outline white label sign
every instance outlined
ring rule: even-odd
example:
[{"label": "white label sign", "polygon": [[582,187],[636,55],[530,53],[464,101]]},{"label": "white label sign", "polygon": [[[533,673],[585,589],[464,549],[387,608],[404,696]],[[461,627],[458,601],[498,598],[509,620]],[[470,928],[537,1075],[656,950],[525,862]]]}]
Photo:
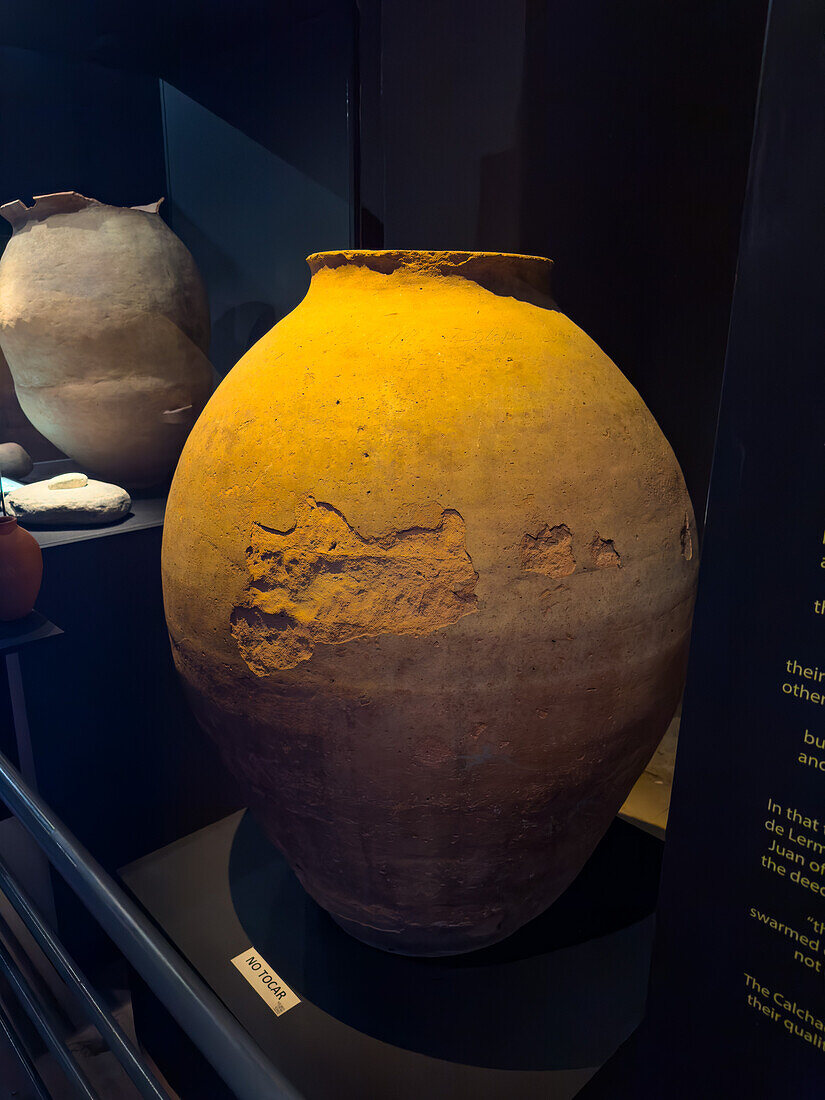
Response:
[{"label": "white label sign", "polygon": [[276,1015],[280,1016],[300,1003],[300,999],[285,983],[252,946],[231,960],[232,963]]}]

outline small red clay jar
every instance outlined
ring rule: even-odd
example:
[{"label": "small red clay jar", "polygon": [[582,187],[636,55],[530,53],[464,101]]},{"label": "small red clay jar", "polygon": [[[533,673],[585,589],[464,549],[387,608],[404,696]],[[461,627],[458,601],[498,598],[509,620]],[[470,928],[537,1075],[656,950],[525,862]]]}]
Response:
[{"label": "small red clay jar", "polygon": [[40,589],[43,569],[41,549],[34,537],[28,532],[19,527],[16,519],[9,516],[0,516],[0,621],[8,622],[23,618],[31,612]]}]

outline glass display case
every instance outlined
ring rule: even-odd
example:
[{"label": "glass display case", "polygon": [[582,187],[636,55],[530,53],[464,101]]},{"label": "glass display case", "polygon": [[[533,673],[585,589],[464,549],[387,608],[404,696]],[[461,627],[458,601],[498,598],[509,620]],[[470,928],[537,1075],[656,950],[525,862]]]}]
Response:
[{"label": "glass display case", "polygon": [[[0,555],[10,734],[2,745],[33,792],[130,898],[236,1021],[211,1014],[217,1030],[238,1026],[273,1097],[582,1097],[643,1017],[766,16],[763,4],[565,5],[504,0],[304,0],[132,5],[21,5],[14,0],[0,30],[0,225],[0,469],[3,479]],[[180,1006],[115,937],[93,933],[83,904],[31,854],[20,872],[70,952],[121,1005],[165,1087],[183,1098],[247,1095]],[[0,855],[19,849],[17,822],[8,820]]]}]

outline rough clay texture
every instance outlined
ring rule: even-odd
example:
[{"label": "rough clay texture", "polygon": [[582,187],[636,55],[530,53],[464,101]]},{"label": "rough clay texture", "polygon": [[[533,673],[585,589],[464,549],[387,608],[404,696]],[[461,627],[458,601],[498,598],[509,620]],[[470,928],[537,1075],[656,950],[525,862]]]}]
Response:
[{"label": "rough clay texture", "polygon": [[247,556],[250,578],[243,601],[231,614],[232,631],[246,664],[259,676],[265,676],[273,669],[289,669],[310,658],[317,643],[336,644],[383,634],[426,634],[446,626],[476,609],[475,584],[478,579],[464,545],[465,525],[458,513],[445,511],[435,529],[414,528],[390,533],[380,538],[365,538],[352,528],[337,510],[308,496],[301,502],[295,526],[288,532],[273,531],[255,523]]},{"label": "rough clay texture", "polygon": [[[52,443],[89,470],[130,487],[158,484],[170,475],[187,434],[210,394],[213,373],[208,359],[209,319],[205,289],[190,253],[159,217],[157,207],[136,209],[111,207],[71,192],[38,198],[30,209],[18,201],[4,205],[0,212],[15,228],[0,261],[0,340],[24,414]],[[189,414],[181,421],[180,410],[186,406]]]},{"label": "rough clay texture", "polygon": [[527,533],[522,540],[520,551],[521,566],[526,570],[552,577],[565,577],[575,572],[577,564],[573,555],[572,534],[567,525],[561,524],[552,528],[547,525],[534,537]]},{"label": "rough clay texture", "polygon": [[19,523],[28,525],[57,526],[70,526],[112,523],[128,515],[131,507],[130,495],[118,486],[88,479],[82,474],[64,474],[52,479],[35,483],[14,490],[5,497]]},{"label": "rough clay texture", "polygon": [[593,342],[553,306],[547,290],[549,261],[474,253],[330,253],[311,258],[312,284],[305,300],[246,355],[214,394],[186,444],[172,485],[163,538],[164,597],[175,660],[197,715],[246,789],[249,804],[311,894],[357,937],[389,950],[433,955],[473,949],[503,938],[551,904],[581,868],[661,739],[681,693],[697,566],[690,535],[692,512],[677,461],[636,391]]}]

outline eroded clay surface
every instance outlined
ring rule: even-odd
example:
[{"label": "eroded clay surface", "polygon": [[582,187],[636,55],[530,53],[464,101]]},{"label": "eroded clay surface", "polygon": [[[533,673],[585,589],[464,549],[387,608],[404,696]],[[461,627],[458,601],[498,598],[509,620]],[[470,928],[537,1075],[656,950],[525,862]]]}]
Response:
[{"label": "eroded clay surface", "polygon": [[597,532],[587,546],[587,557],[580,567],[574,553],[574,535],[566,524],[552,526],[548,524],[534,536],[528,532],[523,537],[519,550],[521,564],[523,569],[553,578],[562,578],[572,575],[578,568],[580,572],[592,569],[617,568],[621,567],[621,558],[612,539],[603,539]]},{"label": "eroded clay surface", "polygon": [[592,563],[595,568],[619,568],[621,564],[621,558],[612,539],[603,539],[597,532],[589,546]]},{"label": "eroded clay surface", "polygon": [[521,564],[525,570],[553,577],[563,577],[571,574],[577,569],[572,547],[572,533],[565,523],[551,527],[547,524],[535,537],[527,533],[523,537],[520,549]]},{"label": "eroded clay surface", "polygon": [[693,542],[691,530],[690,517],[686,511],[683,526],[680,535],[680,540],[683,557],[686,561],[690,561],[693,556]]},{"label": "eroded clay surface", "polygon": [[310,658],[317,644],[342,644],[356,639],[386,634],[424,635],[454,623],[463,616],[475,611],[477,574],[465,546],[466,524],[457,511],[445,509],[436,528],[413,527],[377,537],[365,537],[352,527],[337,508],[308,496],[300,503],[294,528],[284,533],[255,523],[246,556],[250,577],[242,602],[231,612],[231,630],[247,666],[259,677],[274,669],[289,669]]}]

